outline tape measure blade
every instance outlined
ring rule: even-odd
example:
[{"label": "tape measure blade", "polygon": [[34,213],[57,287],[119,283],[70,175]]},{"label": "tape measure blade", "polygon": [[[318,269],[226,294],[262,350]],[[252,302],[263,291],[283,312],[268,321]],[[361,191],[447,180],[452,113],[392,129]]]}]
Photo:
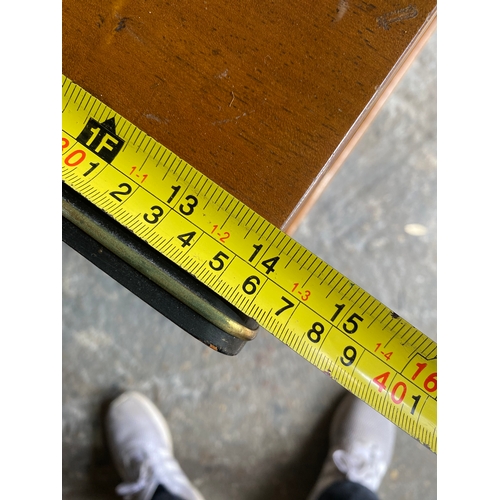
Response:
[{"label": "tape measure blade", "polygon": [[166,148],[67,79],[63,79],[63,180],[95,205],[250,317],[311,363],[379,411],[397,425],[435,451],[436,447],[437,364],[437,344],[339,272],[260,216]]}]

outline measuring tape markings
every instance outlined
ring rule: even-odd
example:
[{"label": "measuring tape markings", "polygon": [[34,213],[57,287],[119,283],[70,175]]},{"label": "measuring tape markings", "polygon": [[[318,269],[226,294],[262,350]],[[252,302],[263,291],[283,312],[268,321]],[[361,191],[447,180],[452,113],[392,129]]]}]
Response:
[{"label": "measuring tape markings", "polygon": [[[150,137],[68,80],[63,77],[63,180],[93,203],[256,321],[299,354],[436,452],[437,359],[435,343],[355,284]],[[121,144],[119,153],[113,156],[113,148]]]}]

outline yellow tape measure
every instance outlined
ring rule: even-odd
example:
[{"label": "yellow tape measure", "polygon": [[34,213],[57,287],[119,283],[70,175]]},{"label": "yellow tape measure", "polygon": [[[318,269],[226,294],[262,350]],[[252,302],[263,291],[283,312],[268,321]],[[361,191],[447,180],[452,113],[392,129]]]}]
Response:
[{"label": "yellow tape measure", "polygon": [[436,453],[437,443],[437,344],[341,274],[153,139],[71,81],[63,76],[62,178],[64,182],[160,252],[235,306],[299,354]]}]

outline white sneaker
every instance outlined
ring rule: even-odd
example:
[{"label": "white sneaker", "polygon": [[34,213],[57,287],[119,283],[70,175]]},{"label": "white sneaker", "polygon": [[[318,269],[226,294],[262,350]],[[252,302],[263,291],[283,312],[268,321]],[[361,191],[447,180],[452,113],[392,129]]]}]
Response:
[{"label": "white sneaker", "polygon": [[153,403],[143,395],[137,392],[130,391],[123,394],[112,402],[108,411],[106,422],[108,442],[115,465],[120,476],[124,482],[115,488],[117,493],[127,499],[134,500],[150,500],[160,483],[170,492],[186,500],[204,500],[199,491],[191,484],[173,455],[173,448],[171,434],[166,421]]},{"label": "white sneaker", "polygon": [[336,481],[349,480],[363,485],[376,494],[390,464],[395,444],[396,428],[394,424],[351,393],[347,393],[343,398],[334,414],[330,434],[330,449],[319,477],[310,495],[308,500],[316,500],[325,489]]}]

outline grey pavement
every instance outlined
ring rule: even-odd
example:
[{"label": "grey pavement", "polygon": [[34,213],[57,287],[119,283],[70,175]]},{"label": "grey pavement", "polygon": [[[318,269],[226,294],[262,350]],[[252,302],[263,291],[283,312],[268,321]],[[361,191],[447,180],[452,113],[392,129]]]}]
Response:
[{"label": "grey pavement", "polygon": [[[236,357],[227,357],[204,346],[63,244],[63,291],[62,416],[63,498],[68,500],[113,499],[119,479],[111,463],[102,428],[102,413],[108,400],[127,388],[142,391],[156,403],[168,420],[173,436],[176,456],[184,470],[208,500],[303,500],[312,487],[326,455],[330,418],[343,389],[266,331],[261,330],[257,339],[247,344]],[[435,33],[327,189],[301,224],[293,237],[432,338],[437,340],[436,311],[436,62],[437,50]],[[436,499],[436,456],[398,428],[394,458],[380,491],[381,500]]]}]

